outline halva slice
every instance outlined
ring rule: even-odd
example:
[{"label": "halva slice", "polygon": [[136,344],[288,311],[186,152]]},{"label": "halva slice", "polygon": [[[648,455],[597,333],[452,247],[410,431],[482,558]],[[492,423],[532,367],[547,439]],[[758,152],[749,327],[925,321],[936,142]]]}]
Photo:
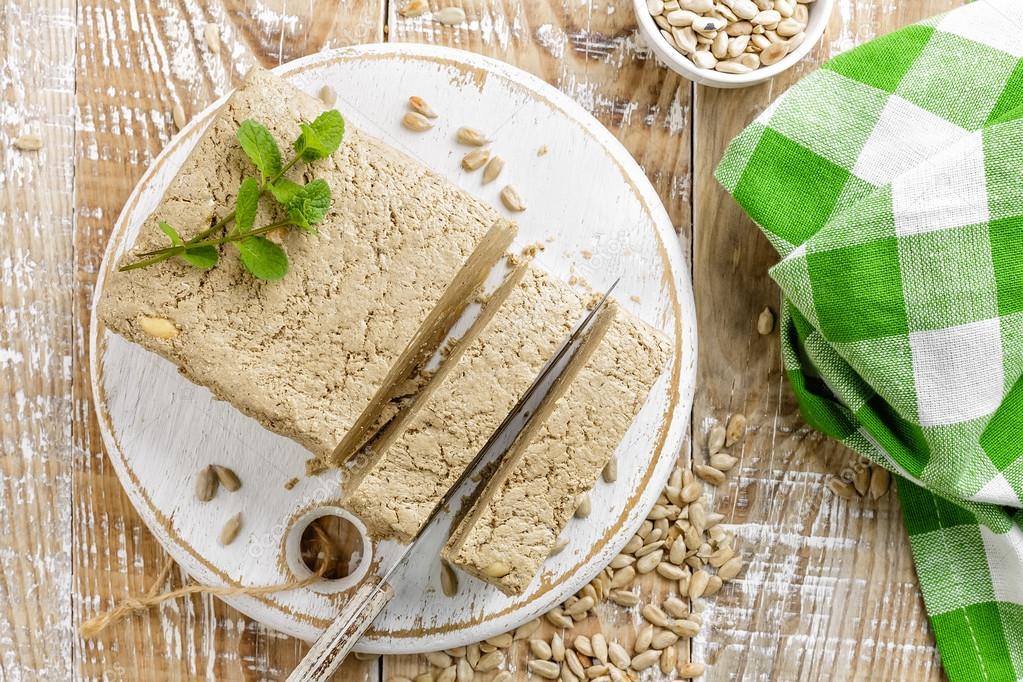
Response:
[{"label": "halva slice", "polygon": [[669,358],[669,346],[663,334],[611,303],[600,321],[607,329],[585,356],[581,350],[568,370],[575,373],[561,380],[529,427],[519,437],[467,514],[463,516],[442,553],[451,564],[495,585],[508,594],[520,594],[538,572],[576,509],[578,495],[589,490],[625,435]]},{"label": "halva slice", "polygon": [[[281,281],[258,281],[243,269],[232,246],[222,246],[219,265],[206,271],[173,259],[142,269],[109,273],[98,316],[110,330],[178,364],[182,373],[273,431],[295,440],[325,460],[356,423],[381,424],[396,410],[397,394],[418,388],[417,369],[434,352],[494,263],[503,256],[515,230],[498,213],[400,152],[348,125],[342,146],[330,157],[293,169],[288,176],[300,184],[312,176],[326,180],[334,202],[315,235],[292,230],[276,238],[289,254],[290,270]],[[187,240],[233,208],[241,180],[258,175],[235,138],[240,122],[251,118],[270,130],[287,161],[301,122],[316,119],[324,105],[266,70],[256,69],[219,111],[171,183],[122,263],[137,261],[141,253],[168,245],[157,223],[167,221]],[[265,225],[285,217],[269,196],[262,199],[256,225]]]},{"label": "halva slice", "polygon": [[525,266],[506,285],[506,299],[491,302],[491,318],[474,338],[456,348],[423,395],[416,399],[403,423],[387,432],[380,443],[368,446],[377,456],[354,482],[343,504],[363,520],[374,537],[396,537],[405,541],[417,534],[435,505],[487,441],[586,313],[585,295],[534,266]]}]

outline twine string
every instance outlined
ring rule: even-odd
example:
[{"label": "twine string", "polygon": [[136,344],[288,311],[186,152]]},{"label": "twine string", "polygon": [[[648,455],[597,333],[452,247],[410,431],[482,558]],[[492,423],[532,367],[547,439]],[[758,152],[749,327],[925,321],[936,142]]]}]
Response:
[{"label": "twine string", "polygon": [[95,637],[108,627],[137,612],[142,613],[167,601],[196,594],[209,594],[215,596],[255,596],[276,593],[304,587],[320,580],[330,566],[330,561],[320,561],[316,572],[308,577],[274,585],[258,586],[210,586],[198,584],[189,584],[170,591],[160,592],[161,588],[167,579],[174,564],[173,558],[167,557],[157,578],[146,593],[140,597],[129,597],[121,601],[113,608],[81,623],[78,630],[85,639]]}]

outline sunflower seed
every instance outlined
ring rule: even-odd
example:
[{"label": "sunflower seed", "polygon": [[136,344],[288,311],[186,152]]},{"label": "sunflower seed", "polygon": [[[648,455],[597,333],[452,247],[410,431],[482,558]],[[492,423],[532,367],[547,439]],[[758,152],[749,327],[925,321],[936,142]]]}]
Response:
[{"label": "sunflower seed", "polygon": [[771,65],[776,63],[787,55],[790,47],[788,42],[783,41],[773,43],[762,51],[760,55],[760,60],[763,65]]},{"label": "sunflower seed", "polygon": [[626,587],[632,583],[636,575],[636,568],[631,565],[615,571],[609,586],[612,590]]},{"label": "sunflower seed", "polygon": [[697,599],[702,596],[707,586],[710,576],[706,571],[701,569],[694,572],[690,580],[688,594],[690,600]]},{"label": "sunflower seed", "polygon": [[674,645],[679,640],[679,636],[668,630],[658,630],[653,636],[650,645],[652,649],[661,650]]},{"label": "sunflower seed", "polygon": [[872,466],[869,487],[869,492],[872,499],[878,499],[887,493],[890,487],[891,481],[890,473],[884,467],[878,466]]},{"label": "sunflower seed", "polygon": [[612,602],[620,606],[627,608],[635,606],[639,603],[639,597],[635,593],[621,589],[611,590],[608,596]]},{"label": "sunflower seed", "polygon": [[501,578],[509,574],[512,570],[510,566],[501,561],[495,561],[485,566],[484,571],[485,575],[492,578]]},{"label": "sunflower seed", "polygon": [[648,604],[641,609],[641,614],[645,620],[658,627],[667,627],[669,623],[669,620],[666,614],[658,607],[652,604]]},{"label": "sunflower seed", "polygon": [[656,572],[663,577],[670,580],[679,580],[685,577],[685,571],[680,566],[667,562],[661,562],[656,568]]},{"label": "sunflower seed", "polygon": [[560,673],[560,666],[556,663],[550,661],[540,660],[532,660],[527,663],[527,669],[531,672],[545,679],[557,679]]},{"label": "sunflower seed", "polygon": [[662,560],[664,553],[663,549],[659,549],[651,553],[645,555],[637,560],[635,567],[637,572],[642,575],[650,572],[654,570]]},{"label": "sunflower seed", "polygon": [[221,49],[221,45],[219,29],[217,25],[213,23],[207,23],[204,29],[204,39],[208,47],[213,54],[219,54]]},{"label": "sunflower seed", "polygon": [[750,72],[752,68],[738,61],[732,60],[720,60],[715,67],[715,70],[723,73],[736,74],[742,74]]},{"label": "sunflower seed", "polygon": [[673,672],[677,664],[677,650],[673,645],[662,650],[659,660],[659,667],[662,673],[667,675]]},{"label": "sunflower seed", "polygon": [[736,413],[731,416],[727,422],[725,443],[725,447],[729,447],[738,442],[744,437],[746,431],[747,421],[746,416],[740,413]]},{"label": "sunflower seed", "polygon": [[458,590],[458,584],[457,577],[453,569],[447,561],[443,559],[441,561],[441,569],[440,578],[443,594],[448,597],[452,597],[456,595]]},{"label": "sunflower seed", "polygon": [[508,210],[518,212],[526,210],[526,207],[516,189],[511,185],[507,185],[500,191],[500,197],[503,203]]},{"label": "sunflower seed", "polygon": [[641,653],[647,651],[650,647],[654,634],[654,626],[648,623],[639,630],[633,646],[635,653]]},{"label": "sunflower seed", "polygon": [[429,119],[434,119],[438,117],[438,115],[422,97],[413,95],[409,97],[408,104],[411,109]]},{"label": "sunflower seed", "polygon": [[183,106],[179,103],[175,103],[172,109],[172,118],[177,129],[180,130],[184,128],[188,121]]},{"label": "sunflower seed", "polygon": [[418,16],[424,13],[429,7],[427,0],[411,0],[399,10],[399,14],[404,17],[409,18]]},{"label": "sunflower seed", "polygon": [[659,661],[660,653],[658,650],[651,649],[635,656],[631,661],[631,667],[638,672],[647,669]]},{"label": "sunflower seed", "polygon": [[845,499],[856,499],[859,497],[853,485],[840,479],[841,478],[835,477],[828,482],[828,488],[836,495]]},{"label": "sunflower seed", "polygon": [[455,682],[457,670],[455,665],[450,665],[441,672],[437,677],[437,682]]},{"label": "sunflower seed", "polygon": [[456,661],[456,682],[472,682],[475,673],[471,665],[463,658]]},{"label": "sunflower seed", "polygon": [[402,119],[402,125],[407,129],[416,132],[423,132],[432,128],[433,124],[424,115],[411,111],[405,114]]},{"label": "sunflower seed", "polygon": [[433,674],[431,672],[427,672],[420,674],[415,678],[414,677],[414,682],[435,682]]},{"label": "sunflower seed", "polygon": [[686,662],[680,667],[677,672],[678,677],[682,679],[690,679],[702,676],[705,670],[705,664],[701,662]]},{"label": "sunflower seed", "polygon": [[489,149],[484,148],[474,150],[469,152],[462,158],[461,165],[465,171],[473,171],[477,170],[487,162],[490,156]]},{"label": "sunflower seed", "polygon": [[595,598],[587,596],[582,598],[581,598],[570,607],[564,609],[565,614],[570,616],[585,613],[590,610],[595,606]]},{"label": "sunflower seed", "polygon": [[[773,311],[769,307],[765,307],[758,317],[756,326],[757,330],[760,335],[770,335],[774,328],[775,318]],[[730,57],[736,57],[746,48],[744,43],[743,49],[739,50],[734,54],[729,54]],[[748,43],[748,38],[746,38],[745,43]]]},{"label": "sunflower seed", "polygon": [[466,19],[465,11],[459,7],[450,6],[441,9],[433,14],[433,18],[437,21],[442,24],[451,26],[463,23]]},{"label": "sunflower seed", "polygon": [[221,545],[226,546],[232,543],[237,537],[241,528],[242,520],[241,513],[237,513],[228,520],[222,528],[219,537],[219,541]]},{"label": "sunflower seed", "polygon": [[41,136],[32,134],[25,134],[14,139],[12,143],[18,149],[22,151],[37,151],[43,147],[43,140]]},{"label": "sunflower seed", "polygon": [[196,496],[199,501],[204,502],[208,502],[215,496],[219,482],[215,472],[212,466],[208,466],[199,471],[196,481]]},{"label": "sunflower seed", "polygon": [[551,624],[561,628],[571,628],[573,624],[573,621],[571,617],[565,615],[559,607],[545,614],[545,617]]},{"label": "sunflower seed", "polygon": [[213,465],[214,471],[220,485],[230,492],[234,492],[241,488],[241,482],[236,473],[230,468],[219,465]]},{"label": "sunflower seed", "polygon": [[620,569],[635,563],[636,559],[633,556],[625,554],[619,554],[610,562],[609,566],[613,569]]},{"label": "sunflower seed", "polygon": [[717,575],[713,575],[709,578],[707,586],[704,591],[704,596],[712,596],[718,592],[723,585],[723,580]]},{"label": "sunflower seed", "polygon": [[718,549],[712,553],[708,559],[708,564],[713,567],[718,568],[734,556],[734,550],[730,547],[726,546]]},{"label": "sunflower seed", "polygon": [[503,170],[505,162],[500,156],[494,156],[487,164],[483,171],[482,180],[482,184],[488,184],[497,178]]},{"label": "sunflower seed", "polygon": [[179,331],[171,321],[163,318],[150,317],[142,316],[139,321],[139,325],[144,332],[153,337],[163,339],[172,339],[178,336]]},{"label": "sunflower seed", "polygon": [[685,619],[675,620],[669,624],[668,629],[681,638],[690,638],[694,637],[699,633],[700,625],[692,620],[693,613]]},{"label": "sunflower seed", "polygon": [[554,546],[550,551],[549,556],[553,556],[558,554],[567,546],[569,542],[567,538],[559,538]]},{"label": "sunflower seed", "polygon": [[738,461],[739,460],[735,457],[723,452],[712,455],[709,460],[710,466],[723,472],[729,471],[735,466]]},{"label": "sunflower seed", "polygon": [[500,671],[496,676],[491,679],[491,682],[512,682],[513,677],[511,672],[507,671]]},{"label": "sunflower seed", "polygon": [[582,519],[588,517],[591,512],[592,508],[591,502],[588,493],[580,493],[576,499],[576,507],[574,515],[577,518]]},{"label": "sunflower seed", "polygon": [[513,637],[513,640],[517,640],[529,638],[540,627],[541,623],[540,619],[536,618],[524,624],[515,630]]},{"label": "sunflower seed", "polygon": [[610,661],[619,668],[624,669],[628,667],[631,659],[625,649],[618,642],[610,642],[608,645],[608,656]]},{"label": "sunflower seed", "polygon": [[469,127],[460,127],[456,133],[456,140],[463,145],[480,147],[491,142],[479,131]]},{"label": "sunflower seed", "polygon": [[719,451],[725,446],[725,442],[727,435],[726,428],[720,424],[716,424],[710,431],[707,438],[707,446],[709,454],[714,454]]},{"label": "sunflower seed", "polygon": [[497,650],[488,653],[482,656],[474,667],[477,672],[486,672],[494,670],[503,665],[505,658],[503,651]]},{"label": "sunflower seed", "polygon": [[324,85],[319,92],[319,99],[329,108],[333,108],[336,102],[337,94],[335,90],[328,85]]},{"label": "sunflower seed", "polygon": [[565,662],[569,670],[581,680],[586,678],[585,669],[576,652],[572,650],[565,651]]},{"label": "sunflower seed", "polygon": [[718,569],[717,574],[722,580],[730,580],[736,577],[742,568],[742,561],[741,557],[735,556],[727,561]]},{"label": "sunflower seed", "polygon": [[596,633],[590,637],[593,654],[601,663],[608,664],[608,645],[605,636],[601,633]]},{"label": "sunflower seed", "polygon": [[695,474],[705,481],[712,484],[712,485],[719,486],[726,482],[726,477],[724,473],[712,467],[706,465],[698,464],[693,467]]},{"label": "sunflower seed", "polygon": [[855,474],[852,483],[857,493],[861,496],[865,496],[869,491],[871,476],[871,470],[869,466],[862,466]]},{"label": "sunflower seed", "polygon": [[452,665],[452,658],[447,654],[437,651],[439,652],[430,652],[423,655],[429,663],[435,667],[444,669]]},{"label": "sunflower seed", "polygon": [[689,504],[699,499],[703,492],[703,485],[697,481],[692,482],[684,485],[680,491],[679,498],[684,504]]},{"label": "sunflower seed", "polygon": [[[644,545],[641,549],[636,551],[634,555],[638,560],[662,548],[665,543],[663,540],[655,540]],[[651,533],[647,538],[653,537],[653,533]]]}]

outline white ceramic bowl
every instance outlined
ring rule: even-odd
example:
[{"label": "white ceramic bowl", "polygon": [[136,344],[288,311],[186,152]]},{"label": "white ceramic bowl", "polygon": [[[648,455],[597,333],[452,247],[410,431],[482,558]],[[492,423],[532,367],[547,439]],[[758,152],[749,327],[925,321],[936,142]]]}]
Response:
[{"label": "white ceramic bowl", "polygon": [[651,48],[671,69],[688,79],[707,86],[722,88],[742,88],[768,80],[789,68],[803,58],[821,38],[830,18],[834,0],[816,0],[808,4],[808,20],[805,39],[795,50],[773,65],[761,67],[745,74],[729,74],[710,69],[701,69],[665,41],[647,8],[646,0],[633,0],[634,7],[640,31]]}]

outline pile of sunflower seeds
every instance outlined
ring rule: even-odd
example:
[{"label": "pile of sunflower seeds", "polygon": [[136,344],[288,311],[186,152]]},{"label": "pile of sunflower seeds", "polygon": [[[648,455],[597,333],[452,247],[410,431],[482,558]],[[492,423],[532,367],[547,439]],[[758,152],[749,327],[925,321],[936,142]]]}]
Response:
[{"label": "pile of sunflower seeds", "polygon": [[732,74],[742,74],[777,63],[804,41],[808,19],[808,6],[814,0],[647,0],[647,8],[666,42],[700,68]]},{"label": "pile of sunflower seeds", "polygon": [[829,481],[828,488],[836,495],[847,500],[866,499],[878,500],[888,493],[891,486],[891,475],[889,471],[880,465],[874,464],[865,458],[860,457],[846,465],[839,474]]},{"label": "pile of sunflower seeds", "polygon": [[[704,486],[722,484],[738,461],[724,450],[742,441],[746,432],[746,416],[734,414],[708,434],[707,465],[675,469],[644,523],[608,566],[588,584],[553,610],[511,632],[468,646],[422,655],[419,673],[412,677],[391,676],[388,682],[471,682],[477,673],[492,673],[494,682],[508,682],[515,679],[507,667],[519,660],[515,646],[521,639],[526,652],[525,670],[534,678],[572,682],[635,682],[643,671],[656,669],[674,679],[693,679],[705,674],[705,663],[679,659],[688,651],[687,642],[698,634],[703,625],[702,602],[738,576],[744,567],[732,532],[721,525],[724,515],[710,511]],[[598,605],[607,601],[624,608],[635,608],[641,621],[626,643],[601,632],[586,634],[574,631],[577,625],[591,633]],[[661,603],[644,603],[636,582],[644,576],[655,574],[675,588]],[[442,563],[441,586],[445,595],[454,597],[458,590],[456,574]],[[617,478],[616,464],[611,461],[602,474],[609,483]],[[556,631],[547,638],[538,635],[543,620]],[[588,498],[580,498],[578,515],[585,516]],[[565,546],[560,542],[552,554]]]}]

